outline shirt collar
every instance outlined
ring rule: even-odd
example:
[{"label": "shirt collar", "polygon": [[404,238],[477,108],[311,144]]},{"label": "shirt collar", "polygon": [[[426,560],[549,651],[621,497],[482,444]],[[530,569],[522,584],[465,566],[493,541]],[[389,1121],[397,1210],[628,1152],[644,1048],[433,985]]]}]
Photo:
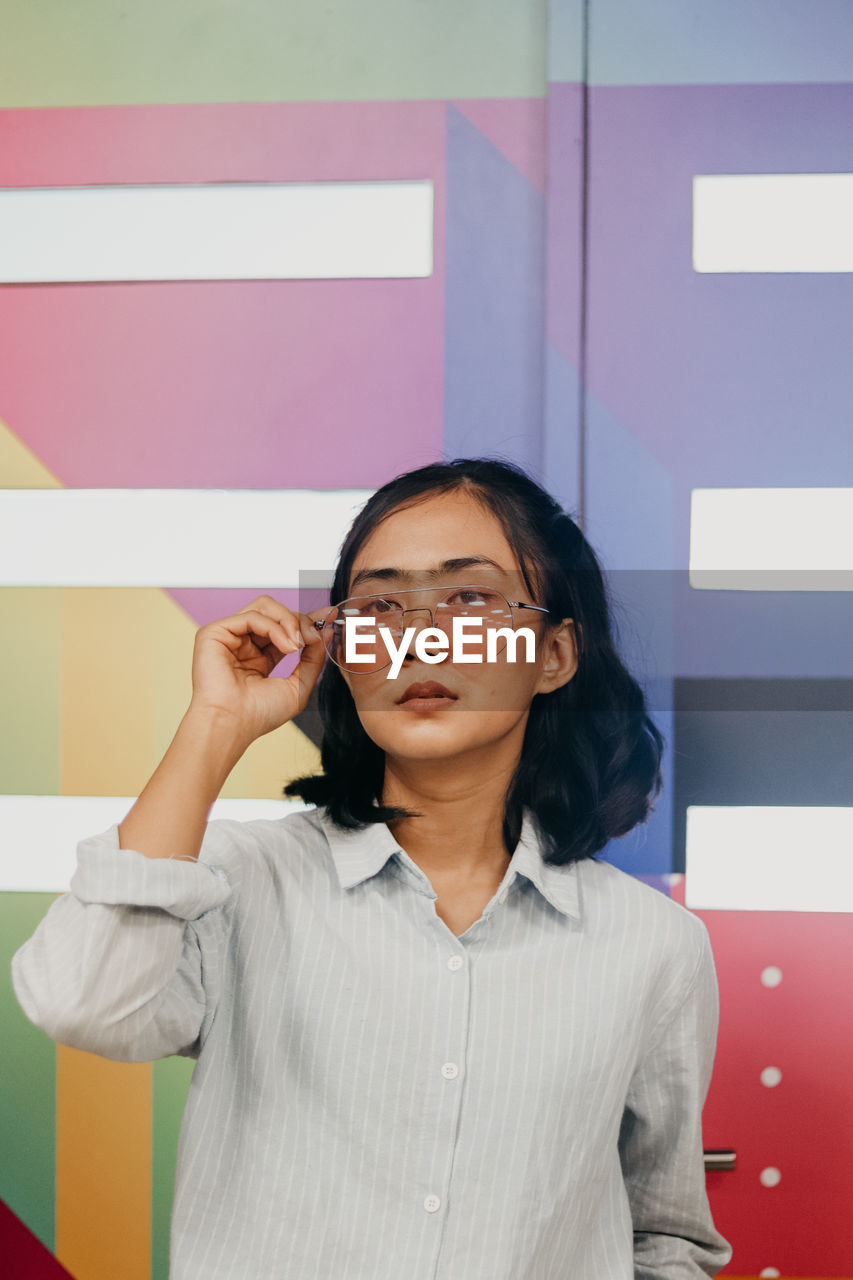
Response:
[{"label": "shirt collar", "polygon": [[[331,820],[326,806],[318,806],[318,817],[328,841],[341,888],[349,889],[378,873],[392,855],[397,854],[401,860],[411,864],[411,860],[395,839],[386,823],[373,823],[362,829],[342,829]],[[542,847],[530,809],[525,806],[520,837],[501,886],[508,887],[518,874],[529,880],[549,903],[566,916],[579,920],[581,915],[580,890],[577,861],[566,865],[554,865],[544,861]]]}]

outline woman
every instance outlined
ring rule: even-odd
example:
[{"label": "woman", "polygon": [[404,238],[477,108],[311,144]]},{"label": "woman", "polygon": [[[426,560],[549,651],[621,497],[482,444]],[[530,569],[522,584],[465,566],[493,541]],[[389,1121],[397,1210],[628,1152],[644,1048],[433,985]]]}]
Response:
[{"label": "woman", "polygon": [[[26,1015],[56,1040],[126,1062],[183,1054],[197,1059],[181,1133],[171,1239],[173,1280],[618,1280],[715,1275],[732,1251],[712,1223],[704,1180],[700,1114],[711,1075],[718,1014],[714,965],[705,924],[678,904],[594,855],[645,818],[660,787],[661,735],[646,714],[642,692],[614,652],[602,576],[593,552],[574,522],[521,469],[493,460],[461,459],[404,473],[376,491],[356,519],[342,547],[328,608],[295,613],[268,595],[196,635],[191,703],[164,758],[123,823],[80,843],[75,878],[13,960],[15,990]],[[207,820],[211,805],[248,744],[302,711],[321,670],[322,775],[294,780],[283,790],[316,805],[276,821]],[[346,644],[355,618],[365,621],[366,663]],[[468,651],[450,650],[454,618],[470,619]],[[283,656],[301,647],[299,663],[286,679],[269,676]],[[533,632],[533,658],[495,624]]]}]

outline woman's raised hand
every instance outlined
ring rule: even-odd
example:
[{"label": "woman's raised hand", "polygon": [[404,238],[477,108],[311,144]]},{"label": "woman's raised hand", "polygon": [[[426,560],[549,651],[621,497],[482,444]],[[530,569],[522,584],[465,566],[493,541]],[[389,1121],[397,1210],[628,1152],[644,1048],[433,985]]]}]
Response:
[{"label": "woman's raised hand", "polygon": [[[192,698],[189,711],[213,713],[233,722],[235,733],[244,739],[247,746],[257,738],[283,725],[304,708],[325,661],[325,648],[322,635],[312,624],[330,612],[330,605],[308,613],[294,612],[266,593],[235,614],[202,626],[196,633],[192,664]],[[302,648],[299,661],[289,676],[270,678],[270,674],[285,655]]]}]

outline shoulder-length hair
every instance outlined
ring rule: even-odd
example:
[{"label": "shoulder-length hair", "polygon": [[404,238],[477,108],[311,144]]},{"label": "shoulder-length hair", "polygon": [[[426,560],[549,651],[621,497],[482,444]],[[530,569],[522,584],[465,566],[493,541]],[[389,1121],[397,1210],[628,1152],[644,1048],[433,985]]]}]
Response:
[{"label": "shoulder-length hair", "polygon": [[[377,490],[356,517],[342,546],[330,594],[331,605],[346,598],[355,557],[369,534],[391,513],[435,495],[463,489],[495,515],[514,551],[532,599],[549,609],[552,626],[573,617],[578,648],[578,669],[566,685],[532,698],[519,761],[507,789],[502,833],[510,853],[518,843],[525,806],[530,809],[544,843],[544,860],[559,865],[595,856],[612,838],[622,836],[647,819],[662,785],[660,765],[665,739],[648,715],[643,691],[619,659],[611,633],[610,608],[598,559],[580,529],[555,500],[515,463],[484,458],[458,458],[402,473]],[[282,794],[327,807],[328,816],[338,825],[349,829],[421,815],[403,807],[381,805],[386,753],[365,733],[341,670],[328,659],[318,682],[318,707],[323,727],[321,751],[322,774],[297,777],[285,786]]]}]

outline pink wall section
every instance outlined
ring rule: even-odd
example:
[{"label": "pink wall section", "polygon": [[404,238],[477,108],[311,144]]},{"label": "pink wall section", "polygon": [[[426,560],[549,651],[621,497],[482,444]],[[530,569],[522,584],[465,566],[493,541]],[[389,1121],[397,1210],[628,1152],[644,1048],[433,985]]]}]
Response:
[{"label": "pink wall section", "polygon": [[9,111],[0,114],[0,186],[178,182],[432,179],[435,185],[435,271],[426,279],[83,284],[7,286],[0,293],[0,379],[3,420],[66,485],[158,487],[370,487],[394,472],[435,458],[442,445],[445,103],[426,103],[290,104]]}]

